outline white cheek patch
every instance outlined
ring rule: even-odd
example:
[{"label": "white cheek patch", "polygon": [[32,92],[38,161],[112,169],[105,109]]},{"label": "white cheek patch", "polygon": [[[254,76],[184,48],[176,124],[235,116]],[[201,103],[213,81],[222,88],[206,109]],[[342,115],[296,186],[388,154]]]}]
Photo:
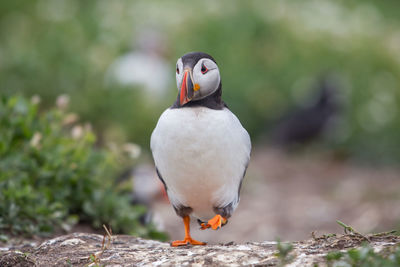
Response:
[{"label": "white cheek patch", "polygon": [[181,85],[183,73],[183,63],[181,58],[179,58],[177,62],[176,66],[179,71],[179,75],[177,71],[176,73],[176,82],[178,90],[179,92]]},{"label": "white cheek patch", "polygon": [[211,94],[217,90],[220,82],[219,73],[215,68],[214,70],[210,70],[201,78],[200,79],[199,83],[200,87],[199,94],[202,98],[207,96]]},{"label": "white cheek patch", "polygon": [[[195,99],[200,99],[205,97],[211,94],[217,90],[220,83],[220,75],[219,70],[216,64],[212,60],[208,59],[202,59],[194,66],[193,73],[194,83],[197,83],[200,87],[199,91],[195,95]],[[201,70],[203,64],[209,70],[203,74]]]},{"label": "white cheek patch", "polygon": [[178,92],[181,86],[181,81],[182,79],[180,75],[176,74],[176,82],[178,90]]}]

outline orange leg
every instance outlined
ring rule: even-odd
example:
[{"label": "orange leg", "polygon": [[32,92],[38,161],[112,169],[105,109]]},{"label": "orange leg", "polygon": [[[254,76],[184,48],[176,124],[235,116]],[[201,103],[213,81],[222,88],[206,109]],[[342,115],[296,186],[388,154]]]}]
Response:
[{"label": "orange leg", "polygon": [[214,230],[216,230],[222,227],[222,225],[223,225],[227,223],[227,219],[226,218],[221,216],[222,215],[217,214],[216,216],[209,220],[207,224],[206,223],[202,223],[201,226],[201,230],[204,230],[211,227]]},{"label": "orange leg", "polygon": [[171,245],[172,246],[174,247],[188,245],[188,244],[195,245],[206,245],[206,243],[198,241],[195,240],[191,238],[190,233],[190,218],[189,216],[185,216],[184,218],[183,216],[183,220],[185,228],[185,236],[184,240],[177,240],[172,242]]}]

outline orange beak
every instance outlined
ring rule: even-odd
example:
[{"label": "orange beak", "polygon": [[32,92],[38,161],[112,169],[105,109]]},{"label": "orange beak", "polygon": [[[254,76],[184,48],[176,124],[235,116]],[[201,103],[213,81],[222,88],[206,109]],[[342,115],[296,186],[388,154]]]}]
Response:
[{"label": "orange beak", "polygon": [[194,92],[193,89],[193,84],[191,76],[189,70],[186,70],[183,77],[180,93],[180,99],[179,97],[180,102],[180,106],[182,106],[192,100]]}]

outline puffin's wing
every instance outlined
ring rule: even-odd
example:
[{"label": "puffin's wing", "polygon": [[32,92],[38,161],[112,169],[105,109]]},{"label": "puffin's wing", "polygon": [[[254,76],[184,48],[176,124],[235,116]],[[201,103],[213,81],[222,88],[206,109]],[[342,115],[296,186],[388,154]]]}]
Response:
[{"label": "puffin's wing", "polygon": [[167,192],[167,186],[159,171],[157,167],[156,168],[156,172],[158,177],[163,184],[165,189],[165,192]]},{"label": "puffin's wing", "polygon": [[251,146],[250,149],[249,157],[246,163],[242,178],[241,178],[238,190],[238,199],[240,199],[240,193],[242,185],[242,183],[246,174],[248,166],[250,160]]},{"label": "puffin's wing", "polygon": [[[163,184],[165,189],[165,192],[168,194],[167,188],[168,190],[168,188],[165,181],[162,176],[156,164],[155,163],[156,171],[157,175],[160,180]],[[154,151],[154,147],[155,145],[154,143],[154,139],[153,137],[154,131],[151,136],[150,143],[150,148],[153,154]]]},{"label": "puffin's wing", "polygon": [[[238,200],[239,202],[240,192],[243,180],[246,174],[247,169],[249,164],[252,147],[251,142],[250,136],[244,127],[240,124],[242,133],[243,135],[243,144],[245,148],[244,151],[245,154],[246,152],[247,157],[245,157],[244,168],[242,176],[239,184],[238,191]],[[232,113],[233,116],[239,121],[236,116]]]}]

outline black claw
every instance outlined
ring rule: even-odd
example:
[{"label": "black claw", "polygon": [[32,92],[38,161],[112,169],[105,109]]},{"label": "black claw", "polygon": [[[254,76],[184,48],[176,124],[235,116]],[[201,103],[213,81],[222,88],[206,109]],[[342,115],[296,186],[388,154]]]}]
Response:
[{"label": "black claw", "polygon": [[199,220],[201,219],[197,219],[197,221],[200,226],[204,223],[206,222]]}]

